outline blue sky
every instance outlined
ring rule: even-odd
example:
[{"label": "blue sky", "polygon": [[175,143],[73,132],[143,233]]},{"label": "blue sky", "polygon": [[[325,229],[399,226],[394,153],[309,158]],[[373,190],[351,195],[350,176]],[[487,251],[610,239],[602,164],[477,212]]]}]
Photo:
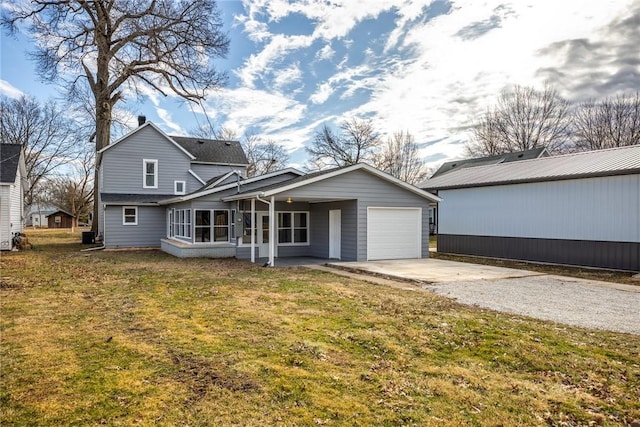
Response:
[{"label": "blue sky", "polygon": [[[414,135],[426,162],[432,166],[462,155],[464,143],[470,136],[470,126],[495,100],[501,89],[516,84],[540,87],[548,80],[566,98],[576,102],[635,91],[640,88],[640,0],[531,0],[437,1],[383,0],[315,2],[311,1],[257,0],[253,1],[218,1],[231,42],[229,57],[216,63],[230,75],[226,88],[210,93],[204,105],[211,120],[216,124],[280,141],[290,153],[292,166],[301,166],[307,158],[304,149],[323,122],[333,126],[352,117],[372,119],[378,131],[384,135],[405,129]],[[13,97],[25,93],[44,99],[59,95],[55,87],[41,83],[25,54],[32,44],[24,35],[15,40],[1,35],[0,93]],[[176,98],[151,93],[140,102],[131,96],[124,106],[132,112],[131,127],[136,126],[135,115],[143,114],[170,134],[185,135],[206,121],[200,109],[192,110]]]}]

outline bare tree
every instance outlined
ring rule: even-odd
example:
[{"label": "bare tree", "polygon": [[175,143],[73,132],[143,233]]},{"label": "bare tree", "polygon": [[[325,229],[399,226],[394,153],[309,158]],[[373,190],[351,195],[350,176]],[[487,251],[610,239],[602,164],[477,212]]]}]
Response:
[{"label": "bare tree", "polygon": [[570,144],[570,114],[568,101],[559,96],[558,92],[546,84],[542,92],[530,87],[515,86],[512,90],[502,92],[495,107],[489,109],[475,127],[472,142],[467,145],[467,153],[472,156],[478,156],[499,154],[505,152],[522,151],[544,146],[552,153],[561,153],[571,149]]},{"label": "bare tree", "polygon": [[261,175],[278,170],[284,169],[289,161],[289,156],[284,147],[271,138],[263,142],[260,138],[254,135],[245,135],[241,142],[249,163],[247,170],[247,176],[251,177]]},{"label": "bare tree", "polygon": [[606,98],[599,102],[592,100],[582,104],[576,110],[573,129],[576,147],[581,150],[594,150],[640,144],[640,91],[634,95],[624,95],[613,98]]},{"label": "bare tree", "polygon": [[[87,84],[94,98],[96,151],[109,145],[114,106],[128,93],[141,94],[142,86],[166,95],[171,92],[186,100],[197,101],[204,99],[207,90],[219,87],[224,83],[226,76],[215,69],[212,59],[226,55],[229,43],[227,36],[221,30],[222,25],[215,0],[174,1],[170,0],[145,1],[103,0],[34,0],[12,8],[2,17],[2,25],[13,32],[21,22],[29,24],[29,31],[36,41],[37,49],[33,56],[40,74],[47,81],[62,81],[72,94],[82,86]],[[97,185],[99,174],[96,169],[95,180]]]},{"label": "bare tree", "polygon": [[0,98],[0,139],[1,143],[22,144],[24,153],[27,172],[28,187],[24,192],[25,207],[31,206],[37,198],[37,189],[41,182],[62,166],[78,158],[79,146],[75,123],[66,116],[64,110],[60,108],[51,100],[43,104],[31,97],[23,96],[17,99]]},{"label": "bare tree", "polygon": [[67,174],[55,176],[48,179],[42,183],[42,201],[48,204],[53,205],[71,214],[76,220],[80,215],[87,214],[91,211],[93,203],[94,191],[93,181],[94,161],[94,156],[92,151],[86,150],[80,158],[70,164],[71,169]]},{"label": "bare tree", "polygon": [[310,147],[305,148],[310,157],[308,167],[310,169],[321,169],[332,166],[340,167],[355,164],[361,162],[374,162],[374,155],[381,143],[380,137],[370,120],[360,120],[355,118],[342,123],[339,135],[325,125],[316,133]]},{"label": "bare tree", "polygon": [[411,184],[416,184],[425,180],[429,171],[419,154],[418,147],[412,134],[404,131],[398,131],[388,138],[382,146],[380,153],[376,157],[375,166],[384,171],[401,180]]}]

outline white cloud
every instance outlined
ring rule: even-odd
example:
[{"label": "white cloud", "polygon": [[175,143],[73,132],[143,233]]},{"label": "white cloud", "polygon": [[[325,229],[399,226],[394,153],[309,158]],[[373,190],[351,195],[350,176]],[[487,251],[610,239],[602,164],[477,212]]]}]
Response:
[{"label": "white cloud", "polygon": [[309,36],[299,36],[301,35],[288,36],[279,34],[273,36],[269,43],[257,54],[251,54],[240,70],[236,70],[236,73],[244,85],[251,88],[255,88],[255,79],[260,76],[272,70],[272,66],[274,62],[279,61],[289,53],[298,49],[309,47],[314,40]]},{"label": "white cloud", "polygon": [[15,87],[5,80],[0,79],[0,94],[4,95],[10,98],[16,99],[21,97],[25,95],[25,93]]},{"label": "white cloud", "polygon": [[[270,135],[277,134],[283,130],[295,125],[299,125],[305,117],[306,106],[280,93],[242,87],[235,89],[227,89],[214,93],[210,100],[206,105],[207,111],[214,111],[226,117],[223,126],[238,130],[241,135],[250,128],[261,135]],[[299,142],[290,141],[291,145],[302,144]]]},{"label": "white cloud", "polygon": [[275,88],[279,90],[287,86],[301,82],[302,76],[302,72],[300,68],[300,64],[296,62],[281,70],[276,70],[273,81]]},{"label": "white cloud", "polygon": [[321,49],[316,53],[316,58],[320,60],[328,60],[332,59],[335,54],[335,50],[332,48],[330,44],[327,44]]},{"label": "white cloud", "polygon": [[309,99],[312,103],[317,104],[322,104],[327,101],[328,98],[333,94],[334,90],[329,82],[324,82],[318,86],[317,90],[311,95]]},{"label": "white cloud", "polygon": [[156,112],[158,116],[164,123],[160,127],[165,127],[171,129],[171,133],[175,133],[179,135],[186,135],[187,133],[181,126],[174,122],[170,113],[166,110],[162,108],[156,108]]}]

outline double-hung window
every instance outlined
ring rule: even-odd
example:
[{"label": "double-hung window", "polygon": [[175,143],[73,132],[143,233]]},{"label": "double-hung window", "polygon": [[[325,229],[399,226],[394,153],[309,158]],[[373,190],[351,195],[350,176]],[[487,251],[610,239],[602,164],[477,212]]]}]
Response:
[{"label": "double-hung window", "polygon": [[158,160],[152,159],[143,159],[143,188],[158,188]]},{"label": "double-hung window", "polygon": [[138,223],[137,219],[138,215],[138,211],[137,207],[125,207],[127,206],[123,207],[123,225],[137,225]]},{"label": "double-hung window", "polygon": [[229,210],[195,210],[195,242],[229,242],[230,219]]},{"label": "double-hung window", "polygon": [[308,244],[308,212],[278,212],[278,240],[279,244]]}]

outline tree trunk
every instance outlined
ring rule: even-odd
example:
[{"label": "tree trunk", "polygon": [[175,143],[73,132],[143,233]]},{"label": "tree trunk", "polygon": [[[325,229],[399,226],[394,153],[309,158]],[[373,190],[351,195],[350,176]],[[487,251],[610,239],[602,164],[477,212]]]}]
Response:
[{"label": "tree trunk", "polygon": [[94,220],[92,224],[92,229],[97,235],[99,218],[99,214],[100,180],[101,156],[98,152],[109,145],[110,141],[110,129],[112,118],[111,114],[112,106],[116,98],[112,99],[109,90],[109,77],[108,62],[105,55],[98,55],[97,70],[94,91],[96,104],[96,151],[94,183]]}]

